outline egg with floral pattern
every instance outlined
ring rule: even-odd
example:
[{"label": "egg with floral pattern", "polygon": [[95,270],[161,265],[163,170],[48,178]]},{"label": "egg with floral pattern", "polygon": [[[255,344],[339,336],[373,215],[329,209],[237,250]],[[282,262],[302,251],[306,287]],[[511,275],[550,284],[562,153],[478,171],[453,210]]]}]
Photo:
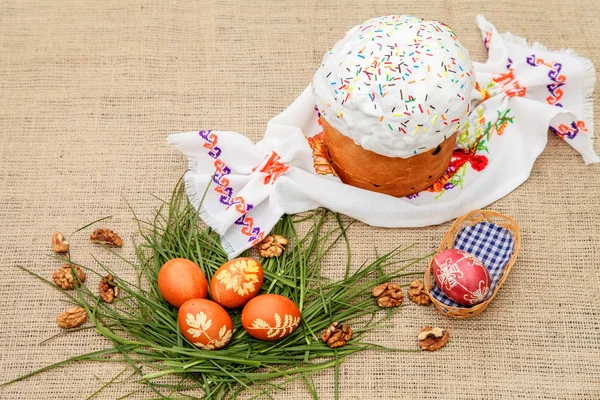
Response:
[{"label": "egg with floral pattern", "polygon": [[191,299],[182,304],[178,313],[178,323],[181,331],[186,339],[196,346],[204,350],[215,350],[223,348],[230,342],[233,332],[233,324],[229,315],[226,310],[215,302],[205,299]]},{"label": "egg with floral pattern", "polygon": [[433,272],[436,283],[447,296],[454,301],[462,305],[469,306],[481,303],[486,299],[490,291],[491,279],[488,271],[481,261],[473,255],[467,252],[456,249],[447,249],[436,254],[433,260]]},{"label": "egg with floral pattern", "polygon": [[253,259],[244,257],[231,260],[225,263],[216,271],[211,280],[210,285],[210,292],[212,300],[216,302],[225,308],[232,309],[241,307],[258,294],[262,285],[264,277],[263,269],[260,263]]},{"label": "egg with floral pattern", "polygon": [[293,301],[283,296],[275,294],[264,294],[255,297],[248,302],[242,311],[241,319],[243,328],[252,336],[260,340],[271,341],[278,340],[287,337],[297,329],[301,321],[301,314],[299,308]]}]

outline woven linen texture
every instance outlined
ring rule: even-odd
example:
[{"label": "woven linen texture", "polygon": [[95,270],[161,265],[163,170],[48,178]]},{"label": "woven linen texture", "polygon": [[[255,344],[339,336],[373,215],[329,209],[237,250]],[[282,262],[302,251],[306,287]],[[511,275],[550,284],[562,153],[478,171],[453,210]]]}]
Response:
[{"label": "woven linen texture", "polygon": [[[132,242],[137,228],[124,197],[140,218],[148,218],[161,202],[150,195],[166,198],[187,168],[184,156],[166,145],[166,135],[203,127],[247,133],[254,143],[261,138],[268,120],[283,110],[307,86],[324,53],[351,27],[371,17],[391,13],[403,13],[441,20],[452,27],[475,61],[485,61],[486,52],[474,20],[482,12],[501,32],[508,31],[555,49],[570,47],[600,66],[600,2],[585,0],[431,0],[426,2],[378,0],[324,2],[308,0],[255,1],[225,0],[185,1],[95,0],[4,0],[0,2],[0,238],[0,381],[5,381],[65,358],[111,345],[92,329],[62,335],[54,317],[68,307],[59,292],[16,268],[23,265],[48,278],[62,263],[51,258],[50,237],[55,229],[67,235],[97,218],[112,215],[111,219],[97,225],[113,228],[126,242],[118,252],[127,259],[134,259]],[[386,346],[417,350],[417,334],[424,324],[446,328],[452,335],[447,347],[435,353],[364,353],[346,358],[340,368],[340,399],[600,399],[600,165],[586,167],[578,154],[553,134],[537,161],[527,182],[489,207],[514,218],[521,227],[523,242],[519,257],[498,296],[479,317],[454,321],[429,308],[406,302],[387,324],[368,336],[368,340]],[[68,365],[0,389],[1,399],[85,399],[124,369],[123,365],[100,362]],[[421,257],[436,250],[450,223],[418,229],[380,229],[357,223],[347,232],[352,248],[351,268],[402,245],[412,245],[405,258]],[[96,269],[93,255],[125,278],[134,276],[130,266],[90,243],[87,229],[69,238],[74,259]],[[94,398],[115,399],[141,389],[128,398],[156,398],[126,372]],[[346,249],[341,243],[322,264],[323,274],[331,278],[344,276]],[[334,399],[333,371],[313,376],[322,399]],[[293,382],[273,396],[278,399],[300,400],[310,397],[301,382]],[[96,289],[100,278],[88,273],[88,287]],[[416,272],[425,272],[427,259],[410,268]],[[595,117],[600,122],[599,98],[596,94]],[[418,275],[399,282],[406,285]]]}]

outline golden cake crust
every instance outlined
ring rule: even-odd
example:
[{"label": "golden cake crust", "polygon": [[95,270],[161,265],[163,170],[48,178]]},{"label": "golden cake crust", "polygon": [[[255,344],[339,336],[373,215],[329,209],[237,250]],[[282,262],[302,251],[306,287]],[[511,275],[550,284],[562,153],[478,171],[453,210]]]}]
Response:
[{"label": "golden cake crust", "polygon": [[323,128],[323,142],[329,154],[333,168],[344,183],[367,190],[383,193],[396,197],[404,197],[425,190],[437,181],[446,171],[450,162],[456,141],[457,133],[448,138],[435,148],[408,158],[390,157],[384,156],[365,149],[358,145],[351,139],[342,134],[321,118],[321,124]]}]

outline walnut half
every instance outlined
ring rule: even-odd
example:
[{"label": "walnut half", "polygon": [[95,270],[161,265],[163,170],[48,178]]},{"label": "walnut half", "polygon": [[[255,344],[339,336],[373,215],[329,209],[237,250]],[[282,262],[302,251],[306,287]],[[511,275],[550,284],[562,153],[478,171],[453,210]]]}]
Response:
[{"label": "walnut half", "polygon": [[[53,272],[53,279],[57,286],[58,286],[65,290],[70,290],[75,288],[74,278],[72,273],[71,264],[65,262],[61,268]],[[84,282],[86,278],[85,274],[80,267],[76,265],[72,265],[73,269],[75,272],[80,282]]]},{"label": "walnut half", "polygon": [[87,313],[85,308],[79,307],[73,307],[64,312],[58,315],[56,319],[58,326],[65,329],[75,328],[83,324],[87,319]]},{"label": "walnut half", "polygon": [[418,336],[419,342],[420,347],[425,350],[431,351],[435,351],[440,349],[445,346],[449,339],[449,334],[447,330],[443,330],[440,328],[432,328],[426,324],[421,330]]},{"label": "walnut half", "polygon": [[431,300],[426,290],[422,281],[420,280],[415,280],[410,283],[410,287],[407,293],[410,300],[415,303],[421,305],[425,306],[431,304]]},{"label": "walnut half", "polygon": [[326,343],[330,348],[335,348],[344,346],[352,337],[352,329],[347,325],[342,324],[338,322],[335,322],[330,325],[326,329],[322,334],[322,341]]},{"label": "walnut half", "polygon": [[260,255],[266,258],[278,257],[284,252],[285,246],[289,243],[287,239],[279,235],[270,235],[265,238],[258,246]]},{"label": "walnut half", "polygon": [[400,285],[395,283],[387,282],[374,287],[372,291],[372,295],[377,298],[377,304],[382,308],[386,308],[397,307],[401,305],[404,297]]},{"label": "walnut half", "polygon": [[117,247],[122,247],[123,243],[119,235],[113,231],[109,229],[104,228],[100,228],[95,230],[90,236],[91,241]]},{"label": "walnut half", "polygon": [[57,253],[67,253],[69,249],[69,244],[67,240],[65,240],[64,236],[62,233],[58,232],[53,232],[51,242],[53,251]]},{"label": "walnut half", "polygon": [[115,287],[114,281],[114,277],[111,275],[107,275],[101,279],[99,286],[99,290],[101,299],[107,303],[112,303],[118,295],[119,288]]}]

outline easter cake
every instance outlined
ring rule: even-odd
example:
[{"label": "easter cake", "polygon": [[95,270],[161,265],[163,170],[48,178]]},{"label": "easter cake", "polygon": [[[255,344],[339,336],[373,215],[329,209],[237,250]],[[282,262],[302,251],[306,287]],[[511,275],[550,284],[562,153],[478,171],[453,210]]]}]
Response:
[{"label": "easter cake", "polygon": [[333,168],[343,182],[357,187],[398,197],[410,195],[428,188],[442,176],[450,163],[457,135],[465,125],[470,108],[470,99],[475,80],[472,63],[468,52],[458,40],[454,32],[443,23],[407,16],[390,15],[369,20],[353,28],[326,54],[312,81],[313,95],[323,130],[323,143],[328,153]]}]

